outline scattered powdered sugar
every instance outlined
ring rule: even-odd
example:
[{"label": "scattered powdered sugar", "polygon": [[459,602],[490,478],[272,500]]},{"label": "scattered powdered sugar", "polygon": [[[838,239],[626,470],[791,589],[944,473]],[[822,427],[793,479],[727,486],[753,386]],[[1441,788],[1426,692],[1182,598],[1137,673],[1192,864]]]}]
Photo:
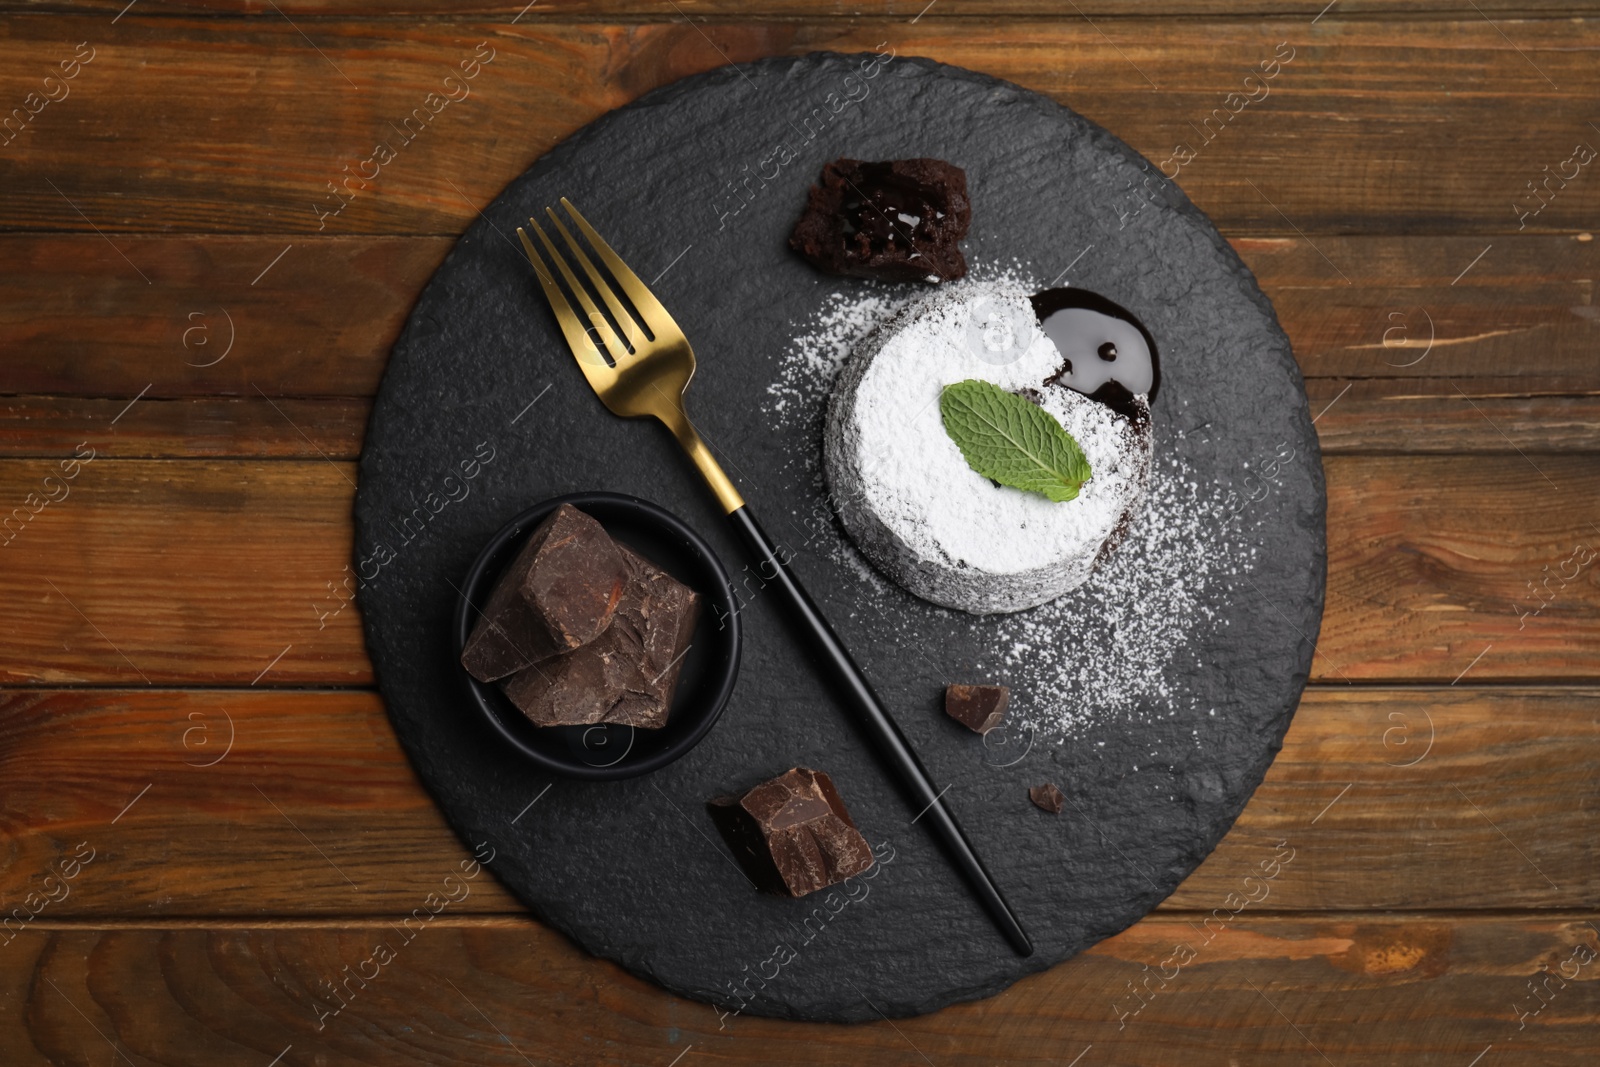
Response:
[{"label": "scattered powdered sugar", "polygon": [[1169,665],[1197,628],[1215,619],[1205,590],[1218,578],[1224,553],[1207,549],[1206,542],[1220,536],[1220,516],[1179,456],[1158,453],[1142,509],[1125,541],[1102,563],[1086,584],[1037,609],[1000,617],[995,633],[997,660],[1004,676],[1028,695],[1014,707],[1015,722],[1049,736],[1069,732],[1071,727],[1171,706],[1178,695],[1171,687]]},{"label": "scattered powdered sugar", "polygon": [[[818,418],[837,374],[858,342],[893,313],[927,291],[902,286],[859,281],[859,288],[827,294],[809,322],[797,325],[796,335],[782,355],[775,381],[768,385],[769,402],[766,410],[775,417]],[[981,268],[973,264],[968,275],[997,285],[1026,286],[1034,283],[1018,266]]]},{"label": "scattered powdered sugar", "polygon": [[780,421],[798,408],[814,415],[819,402],[825,406],[828,390],[856,343],[912,297],[901,287],[876,287],[869,283],[860,292],[830,292],[806,329],[795,337],[783,355],[776,380],[768,386],[769,402],[766,410]]},{"label": "scattered powdered sugar", "polygon": [[[973,668],[1013,688],[1010,723],[1045,740],[1061,740],[1105,724],[1199,714],[1172,683],[1174,662],[1216,625],[1214,587],[1234,579],[1248,550],[1229,541],[1238,534],[1213,492],[1203,488],[1185,460],[1170,447],[1181,435],[1158,426],[1147,492],[1126,538],[1080,587],[1047,604],[1018,613],[978,616],[946,611],[949,632],[980,635],[988,647]],[[826,498],[822,466],[822,421],[834,380],[855,346],[878,324],[922,292],[869,284],[857,290],[829,294],[820,310],[800,326],[782,355],[764,409],[775,423],[800,432],[804,453],[792,457],[803,476]],[[862,615],[914,642],[922,622],[905,619],[901,597],[845,536],[824,536],[808,544],[862,580],[857,595]],[[974,265],[970,274],[986,282],[1043,288],[1022,269]]]}]

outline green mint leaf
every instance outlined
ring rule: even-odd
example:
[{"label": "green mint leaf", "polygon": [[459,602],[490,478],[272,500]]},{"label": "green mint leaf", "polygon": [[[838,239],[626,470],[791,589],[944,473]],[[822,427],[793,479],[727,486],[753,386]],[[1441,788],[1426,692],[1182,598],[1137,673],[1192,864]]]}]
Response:
[{"label": "green mint leaf", "polygon": [[993,481],[1022,490],[1039,493],[1058,503],[1077,498],[1081,484],[1091,478],[1091,468],[1080,446],[1052,415],[1030,401],[986,381],[970,379],[944,386],[939,399],[944,428],[973,470]]}]

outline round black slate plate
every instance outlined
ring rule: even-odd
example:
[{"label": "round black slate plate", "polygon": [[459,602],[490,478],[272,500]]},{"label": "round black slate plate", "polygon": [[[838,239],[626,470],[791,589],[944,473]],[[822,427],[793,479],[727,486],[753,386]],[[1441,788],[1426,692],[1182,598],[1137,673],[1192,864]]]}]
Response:
[{"label": "round black slate plate", "polygon": [[[1285,337],[1247,270],[1198,211],[1141,156],[1073,112],[1006,82],[928,61],[825,54],[767,60],[684,80],[603,117],[546,154],[483,212],[426,288],[394,353],[375,406],[361,462],[356,551],[368,644],[395,729],[421,776],[467,844],[494,848],[493,870],[538,916],[588,949],[672,990],[734,1012],[845,1021],[919,1013],[996,991],[1130,925],[1171,892],[1228,830],[1276,752],[1308,674],[1325,589],[1324,485],[1302,384]],[[1014,262],[1046,282],[1062,273],[1135,311],[1162,343],[1164,382],[1154,413],[1157,454],[1180,458],[1206,506],[1234,491],[1242,500],[1177,551],[1228,563],[1236,577],[1204,586],[1204,614],[1162,674],[1165,697],[1056,741],[1043,737],[1009,768],[936,710],[944,683],[996,674],[996,621],[948,612],[862,577],[836,524],[802,536],[794,519],[826,507],[814,476],[822,398],[795,419],[767,416],[781,353],[829,296],[861,283],[821,276],[787,252],[784,239],[822,162],[843,154],[870,159],[934,155],[966,168],[975,215],[966,248],[973,263]],[[1019,960],[1003,942],[830,699],[772,602],[750,585],[742,674],[722,721],[693,752],[653,776],[616,783],[553,782],[508,751],[462,706],[451,661],[450,617],[458,583],[485,539],[531,501],[591,488],[637,494],[673,510],[710,541],[739,581],[740,552],[711,499],[660,426],[612,418],[592,395],[561,341],[513,235],[515,225],[567,194],[669,306],[700,356],[690,409],[772,534],[802,548],[793,563],[922,754],[1036,942],[1036,956]],[[829,771],[881,860],[873,880],[799,902],[755,894],[714,836],[703,801],[799,764]],[[1093,655],[1104,623],[1087,616],[1062,628],[1061,655]],[[1025,787],[1048,779],[1067,791],[1068,811],[1054,818],[1029,806]],[[1292,456],[1263,484],[1250,476],[1286,448]]]}]

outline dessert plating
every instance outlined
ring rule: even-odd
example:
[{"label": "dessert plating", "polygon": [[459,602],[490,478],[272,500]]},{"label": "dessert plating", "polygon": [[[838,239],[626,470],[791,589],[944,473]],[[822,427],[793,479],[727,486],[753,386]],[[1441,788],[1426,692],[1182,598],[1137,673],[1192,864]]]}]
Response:
[{"label": "dessert plating", "polygon": [[[908,590],[934,603],[974,613],[1019,611],[1052,600],[1082,583],[1125,534],[1145,494],[1153,457],[1149,404],[1159,376],[1154,342],[1136,318],[1110,301],[1079,290],[1051,290],[1035,295],[1012,283],[984,284],[968,280],[908,305],[862,340],[838,379],[829,406],[824,449],[825,468],[841,521],[868,559]],[[939,397],[945,386],[968,379],[983,380],[1029,399],[1054,417],[1081,447],[1093,472],[1076,499],[1061,502],[993,483],[971,468],[941,422]]]}]

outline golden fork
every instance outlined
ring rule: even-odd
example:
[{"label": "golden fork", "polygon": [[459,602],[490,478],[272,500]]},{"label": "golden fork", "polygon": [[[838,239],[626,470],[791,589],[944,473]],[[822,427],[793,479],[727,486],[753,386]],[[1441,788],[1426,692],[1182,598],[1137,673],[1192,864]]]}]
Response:
[{"label": "golden fork", "polygon": [[1031,942],[905,738],[864,675],[761,527],[690,421],[684,409],[684,394],[697,366],[691,344],[666,309],[565,197],[560,203],[606,268],[609,278],[599,270],[551,207],[545,212],[565,246],[605,304],[609,317],[600,310],[546,232],[530,216],[529,224],[580,309],[581,316],[543,263],[525,229],[516,230],[567,342],[591,387],[608,409],[620,417],[656,417],[671,430],[721,504],[763,578],[779,585],[795,618],[840,686],[840,693],[918,811],[914,821],[927,817],[933,832],[1016,951],[1025,956],[1033,953]]}]

